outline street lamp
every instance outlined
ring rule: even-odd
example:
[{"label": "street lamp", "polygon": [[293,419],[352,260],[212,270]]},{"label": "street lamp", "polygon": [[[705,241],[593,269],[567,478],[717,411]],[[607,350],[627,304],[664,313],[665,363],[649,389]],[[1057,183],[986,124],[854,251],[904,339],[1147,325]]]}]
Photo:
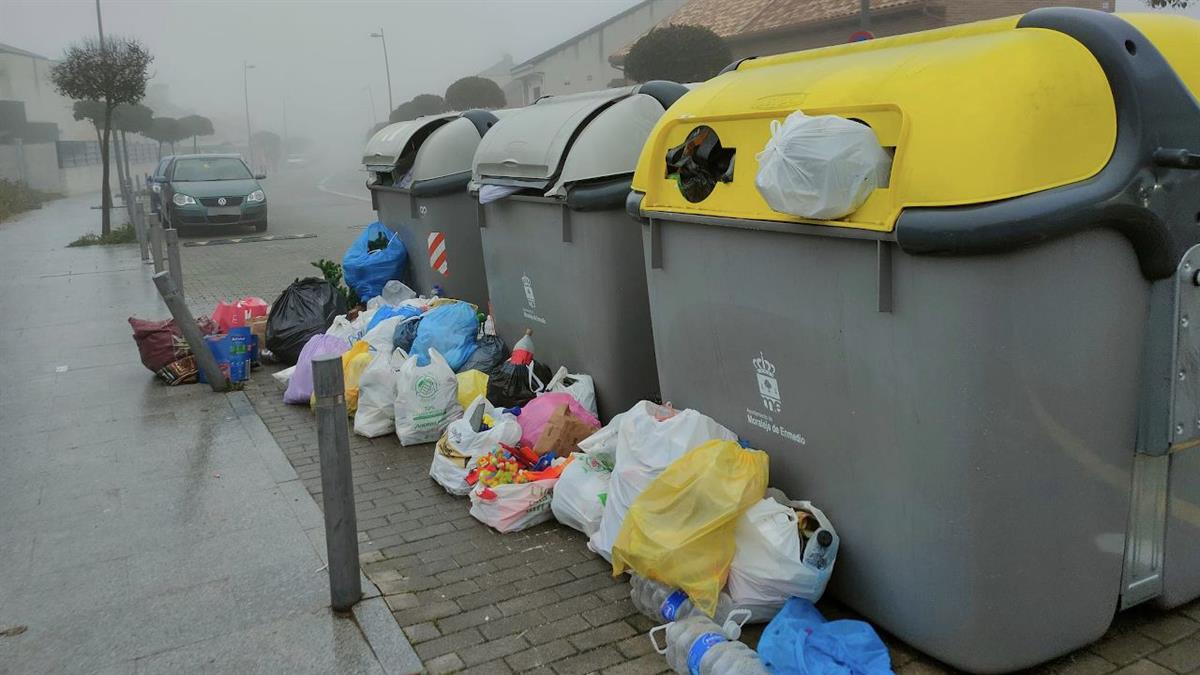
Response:
[{"label": "street lamp", "polygon": [[385,66],[385,71],[387,79],[389,102],[388,116],[391,112],[394,108],[392,93],[390,74],[390,65],[388,59],[386,44],[386,40],[382,26],[377,33],[371,33],[369,37],[381,39],[383,47]]},{"label": "street lamp", "polygon": [[253,163],[252,141],[252,137],[249,106],[248,103],[248,70],[254,68],[255,66],[244,61],[243,64],[244,96],[247,133],[247,150],[250,157],[250,162]]}]

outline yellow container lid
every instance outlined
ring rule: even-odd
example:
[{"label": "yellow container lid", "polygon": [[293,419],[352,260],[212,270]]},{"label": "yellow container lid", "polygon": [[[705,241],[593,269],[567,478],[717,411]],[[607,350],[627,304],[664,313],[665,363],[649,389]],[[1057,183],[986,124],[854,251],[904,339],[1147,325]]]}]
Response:
[{"label": "yellow container lid", "polygon": [[[698,86],[674,104],[660,120],[642,149],[632,189],[643,194],[641,211],[782,222],[810,223],[890,233],[903,208],[978,204],[1015,197],[1083,181],[1099,173],[1111,158],[1117,138],[1116,108],[1107,77],[1093,54],[1069,34],[1041,28],[1019,28],[1017,16],[918,33],[744,61],[739,67]],[[889,186],[877,189],[856,212],[839,221],[809,221],[772,210],[755,188],[756,157],[770,138],[770,123],[800,109],[810,115],[831,114],[865,121],[894,157]],[[701,124],[713,128],[723,147],[736,149],[731,181],[720,183],[701,202],[688,202],[666,169],[666,154]],[[1194,95],[1200,84],[1200,22],[1178,17],[1131,15],[1125,18],[1157,46]]]}]

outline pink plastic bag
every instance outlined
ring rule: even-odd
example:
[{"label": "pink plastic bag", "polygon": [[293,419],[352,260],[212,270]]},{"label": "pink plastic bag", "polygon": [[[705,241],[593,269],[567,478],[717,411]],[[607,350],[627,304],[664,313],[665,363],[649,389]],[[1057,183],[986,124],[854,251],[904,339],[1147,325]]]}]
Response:
[{"label": "pink plastic bag", "polygon": [[294,370],[283,396],[284,402],[290,404],[308,404],[313,393],[314,387],[312,372],[312,362],[315,357],[332,354],[341,355],[350,349],[349,343],[343,338],[331,335],[318,334],[311,337],[305,344],[300,353]]},{"label": "pink plastic bag", "polygon": [[572,414],[595,428],[600,428],[599,420],[578,402],[571,394],[564,392],[551,392],[541,394],[526,404],[517,418],[522,430],[521,444],[525,445],[534,446],[541,434],[543,428],[556,409],[564,405],[568,406]]},{"label": "pink plastic bag", "polygon": [[218,330],[223,333],[227,333],[230,328],[249,325],[253,318],[268,316],[268,305],[263,299],[252,296],[247,296],[233,303],[219,301],[212,314],[213,320],[217,322]]}]

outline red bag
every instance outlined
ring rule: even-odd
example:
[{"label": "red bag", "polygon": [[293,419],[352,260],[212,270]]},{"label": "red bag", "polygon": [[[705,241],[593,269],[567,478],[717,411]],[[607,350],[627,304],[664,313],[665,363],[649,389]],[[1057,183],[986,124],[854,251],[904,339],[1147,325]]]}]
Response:
[{"label": "red bag", "polygon": [[226,334],[230,328],[249,325],[255,317],[266,317],[268,313],[268,305],[262,298],[248,296],[233,303],[218,302],[212,315],[219,331]]},{"label": "red bag", "polygon": [[[133,330],[133,339],[137,345],[142,363],[149,370],[156,373],[173,362],[191,353],[173,319],[158,321],[145,320],[131,317],[128,320]],[[201,317],[196,320],[202,334],[206,335],[216,333],[216,324],[207,317]]]}]

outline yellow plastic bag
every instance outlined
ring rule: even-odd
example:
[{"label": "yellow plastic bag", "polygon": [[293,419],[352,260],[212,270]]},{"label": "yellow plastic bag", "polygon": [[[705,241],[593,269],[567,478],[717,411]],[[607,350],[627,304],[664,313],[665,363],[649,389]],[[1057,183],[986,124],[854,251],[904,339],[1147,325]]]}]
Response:
[{"label": "yellow plastic bag", "polygon": [[473,369],[457,373],[458,389],[458,401],[465,411],[478,396],[486,396],[489,376],[481,371]]},{"label": "yellow plastic bag", "polygon": [[725,586],[735,549],[735,528],[741,514],[764,497],[768,479],[768,458],[765,452],[743,449],[735,441],[713,440],[697,446],[672,463],[635,499],[627,513],[612,549],[613,572],[615,576],[630,568],[640,575],[683,590],[700,610],[711,616],[715,612],[720,591]]},{"label": "yellow plastic bag", "polygon": [[352,415],[356,412],[359,390],[359,383],[362,373],[370,362],[371,356],[369,352],[370,346],[366,341],[360,340],[355,342],[347,352],[343,353],[342,358],[343,377],[345,389],[345,397],[348,414]]}]

